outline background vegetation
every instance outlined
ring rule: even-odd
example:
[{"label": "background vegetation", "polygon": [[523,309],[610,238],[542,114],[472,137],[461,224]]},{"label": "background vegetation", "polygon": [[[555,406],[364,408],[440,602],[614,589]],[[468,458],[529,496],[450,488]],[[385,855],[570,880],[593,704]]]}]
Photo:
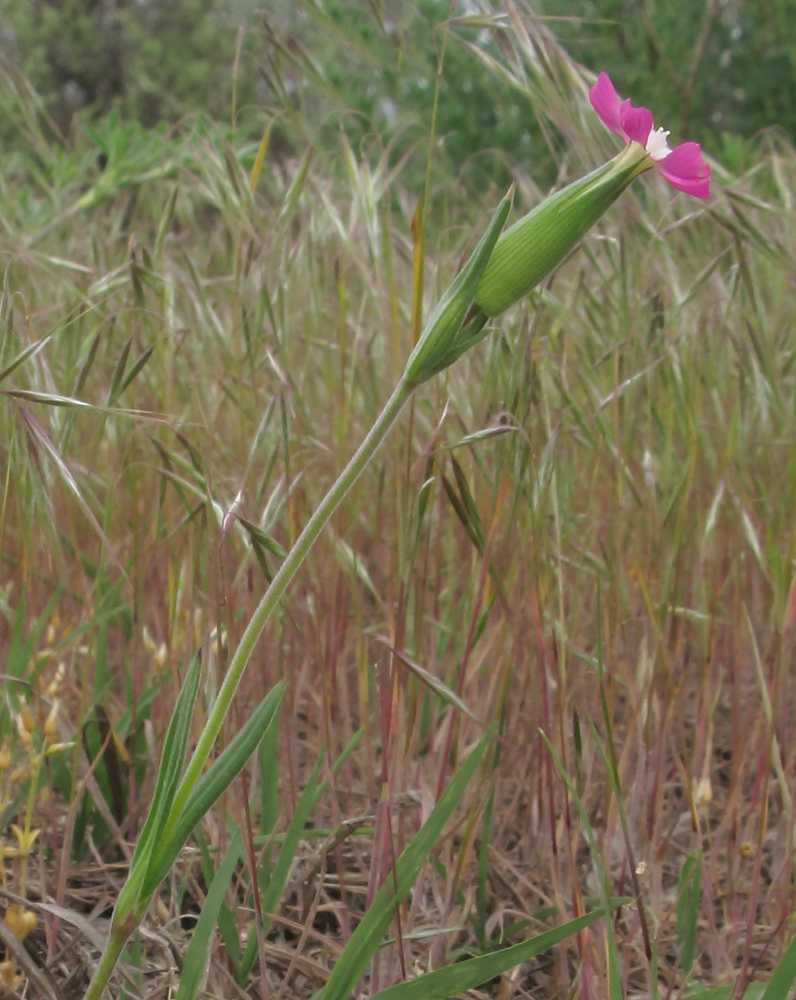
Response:
[{"label": "background vegetation", "polygon": [[[617,149],[586,102],[587,74],[555,40],[560,33],[583,61],[602,51],[618,85],[678,129],[682,94],[659,60],[695,69],[688,132],[714,151],[715,196],[707,205],[675,196],[656,176],[639,181],[550,282],[497,323],[491,338],[423,391],[319,544],[266,635],[239,696],[240,721],[278,678],[288,682],[279,731],[271,731],[256,765],[207,818],[127,953],[118,991],[167,997],[223,859],[223,884],[206,944],[212,960],[201,996],[310,996],[322,985],[379,884],[489,722],[500,728],[499,752],[471,788],[362,984],[365,996],[418,972],[497,951],[592,905],[604,892],[643,900],[482,988],[491,997],[676,993],[768,977],[793,932],[794,706],[796,352],[792,341],[796,175],[785,86],[778,131],[709,69],[724,38],[751,62],[764,41],[790,60],[773,7],[711,8],[703,56],[696,60],[700,28],[682,20],[692,46],[676,50],[657,9],[612,23],[541,22],[527,6],[511,4],[450,26],[443,77],[458,100],[442,100],[431,180],[425,273],[425,311],[437,300],[509,178],[517,183],[517,212],[537,202],[550,177],[573,178]],[[2,637],[4,653],[0,801],[6,920],[37,947],[31,967],[4,940],[3,982],[21,989],[46,964],[63,996],[80,996],[154,782],[153,768],[189,655],[204,647],[203,709],[272,570],[378,411],[410,350],[417,203],[424,179],[437,56],[428,24],[439,5],[405,7],[395,22],[376,4],[347,21],[327,7],[271,8],[242,40],[234,129],[231,122],[236,32],[219,30],[220,7],[205,5],[172,37],[145,32],[146,17],[188,17],[189,5],[118,4],[109,23],[133,68],[117,91],[83,83],[87,107],[63,114],[65,80],[56,75],[46,38],[91,37],[103,4],[58,23],[67,7],[3,3],[16,54],[3,73],[5,147],[0,160],[3,283],[0,304]],[[207,72],[185,55],[194,29]],[[280,870],[285,891],[257,913]],[[270,138],[261,173],[251,179],[263,133]],[[542,741],[542,729],[561,760],[567,784]],[[595,40],[581,51],[574,35],[588,26]],[[239,496],[234,529],[223,520]]]},{"label": "background vegetation", "polygon": [[[253,0],[37,0],[1,0],[0,21],[5,57],[33,83],[61,132],[70,133],[76,113],[86,122],[115,109],[148,128],[198,110],[228,123],[233,105],[255,134],[263,107],[282,113],[281,140],[295,153],[304,138],[325,146],[344,127],[353,146],[375,141],[391,143],[394,161],[428,134],[442,25],[452,15],[461,44],[448,47],[437,125],[447,170],[481,182],[517,160],[534,163],[534,171],[554,177],[554,167],[528,94],[527,79],[505,72],[500,36],[485,27],[493,8],[488,1],[414,0],[408,3],[271,0],[264,8]],[[688,134],[733,169],[741,164],[748,140],[765,129],[779,129],[792,140],[796,134],[796,48],[790,28],[796,18],[796,0],[672,0],[663,4],[640,0],[544,0],[532,10],[579,61],[593,71],[608,70],[621,92],[654,109],[676,139]],[[12,115],[5,114],[0,131],[6,146],[18,136]]]}]

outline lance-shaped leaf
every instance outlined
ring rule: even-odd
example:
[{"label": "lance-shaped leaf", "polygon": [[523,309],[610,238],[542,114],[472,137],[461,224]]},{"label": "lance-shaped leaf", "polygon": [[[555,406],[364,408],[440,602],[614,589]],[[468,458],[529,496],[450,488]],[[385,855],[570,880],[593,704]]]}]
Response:
[{"label": "lance-shaped leaf", "polygon": [[175,1000],[195,1000],[198,995],[207,962],[207,956],[219,914],[224,903],[224,898],[239,860],[243,852],[242,834],[237,830],[209,888],[187,950]]},{"label": "lance-shaped leaf", "polygon": [[442,968],[387,988],[375,994],[372,1000],[437,1000],[461,994],[468,990],[479,987],[507,971],[543,953],[561,941],[574,935],[607,913],[607,909],[599,909],[570,921],[526,941],[494,953],[480,956]]},{"label": "lance-shaped leaf", "polygon": [[152,855],[161,838],[173,797],[182,773],[200,677],[200,655],[196,654],[186,674],[178,695],[163,747],[153,800],[146,820],[136,845],[128,878],[118,898],[114,919],[120,921],[137,905],[141,886]]},{"label": "lance-shaped leaf", "polygon": [[284,681],[273,688],[195,786],[188,797],[184,807],[178,815],[170,814],[161,834],[162,843],[155,846],[141,889],[139,898],[142,904],[148,901],[173,864],[196,824],[215,803],[241,771],[261,740],[267,728],[275,717],[280,706],[285,686]]}]

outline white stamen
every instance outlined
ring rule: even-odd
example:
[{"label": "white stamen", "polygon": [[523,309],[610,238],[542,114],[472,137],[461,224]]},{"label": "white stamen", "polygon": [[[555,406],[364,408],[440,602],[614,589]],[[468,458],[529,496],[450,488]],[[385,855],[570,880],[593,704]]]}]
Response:
[{"label": "white stamen", "polygon": [[658,161],[666,157],[672,151],[666,142],[670,132],[662,129],[655,129],[650,132],[646,145],[646,150],[651,159]]}]

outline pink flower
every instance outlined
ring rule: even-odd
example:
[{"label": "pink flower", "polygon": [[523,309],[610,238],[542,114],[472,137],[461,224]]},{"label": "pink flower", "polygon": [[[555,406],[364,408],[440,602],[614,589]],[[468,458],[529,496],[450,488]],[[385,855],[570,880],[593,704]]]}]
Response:
[{"label": "pink flower", "polygon": [[596,83],[589,91],[591,104],[605,125],[626,143],[637,142],[645,149],[652,162],[652,167],[666,179],[674,188],[705,200],[710,197],[710,168],[703,158],[699,144],[692,142],[684,142],[671,151],[667,143],[668,132],[661,129],[654,129],[652,113],[644,107],[634,107],[629,99],[621,101],[608,74],[601,71]]}]

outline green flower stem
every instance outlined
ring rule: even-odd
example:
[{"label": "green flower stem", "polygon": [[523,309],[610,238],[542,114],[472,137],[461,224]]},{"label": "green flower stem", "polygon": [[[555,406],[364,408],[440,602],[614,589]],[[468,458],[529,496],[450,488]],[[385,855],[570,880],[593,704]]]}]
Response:
[{"label": "green flower stem", "polygon": [[309,551],[334,512],[370,461],[413,392],[415,388],[402,379],[396,387],[373,426],[354,455],[314,512],[277,572],[255,611],[232,657],[223,682],[177,792],[162,839],[165,844],[197,781],[212,750],[250,656],[266,624]]},{"label": "green flower stem", "polygon": [[[257,607],[231,660],[223,682],[177,792],[160,842],[165,847],[169,842],[187,801],[203,770],[228,712],[240,681],[256,644],[266,624],[305,558],[332,515],[371,460],[416,387],[402,378],[360,446],[319,505],[283,562]],[[126,905],[121,912],[117,903],[109,939],[83,1000],[100,1000],[127,939],[146,913],[151,897]],[[151,857],[150,865],[157,859]]]},{"label": "green flower stem", "polygon": [[115,968],[126,942],[132,931],[120,926],[112,928],[106,945],[88,988],[84,996],[84,1000],[100,1000],[111,975]]}]

